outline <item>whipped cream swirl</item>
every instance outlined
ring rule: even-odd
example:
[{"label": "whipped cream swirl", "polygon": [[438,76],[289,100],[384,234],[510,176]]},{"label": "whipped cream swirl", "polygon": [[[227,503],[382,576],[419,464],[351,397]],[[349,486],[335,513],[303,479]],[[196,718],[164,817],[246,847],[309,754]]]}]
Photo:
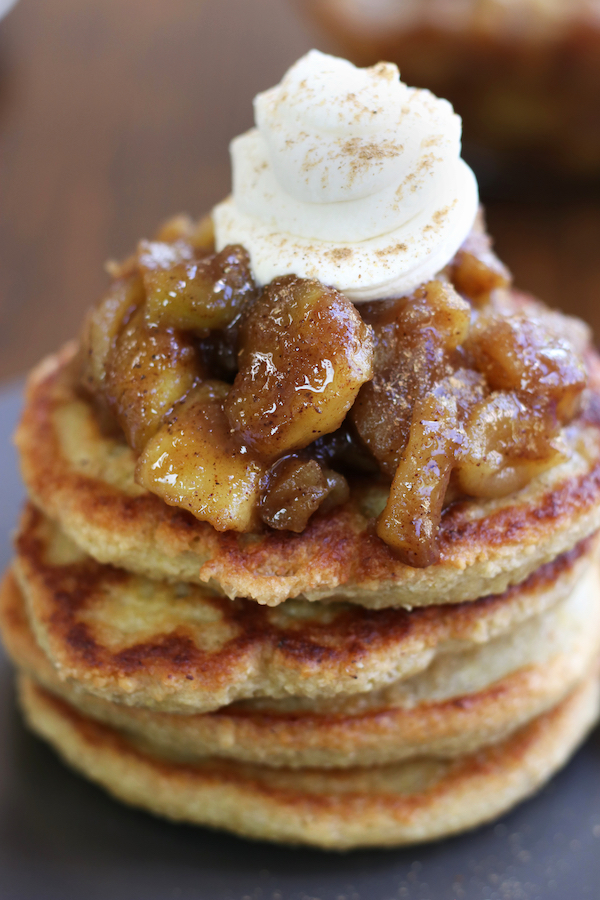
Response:
[{"label": "whipped cream swirl", "polygon": [[249,253],[256,281],[263,285],[284,274],[315,278],[342,291],[355,302],[401,296],[434,276],[454,255],[473,225],[478,205],[477,183],[472,172],[460,157],[461,121],[447,101],[401,83],[396,65],[385,63],[361,70],[346,61],[312,50],[291,67],[279,85],[257,96],[254,102],[256,127],[232,141],[233,195],[213,209],[217,249],[232,243],[242,243]]}]

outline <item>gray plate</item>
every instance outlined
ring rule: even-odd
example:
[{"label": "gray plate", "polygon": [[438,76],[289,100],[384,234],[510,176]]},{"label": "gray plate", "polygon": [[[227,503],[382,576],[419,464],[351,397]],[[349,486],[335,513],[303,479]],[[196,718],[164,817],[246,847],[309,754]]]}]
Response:
[{"label": "gray plate", "polygon": [[[594,734],[570,765],[540,794],[497,823],[462,837],[404,851],[355,852],[343,855],[282,848],[239,840],[219,833],[168,824],[122,806],[63,767],[51,751],[24,730],[14,707],[10,668],[4,657],[0,657],[0,900],[137,900],[343,900],[576,900],[600,897],[600,733]],[[19,408],[19,391],[15,388],[0,393],[0,561],[6,565],[10,556],[10,536],[23,495],[9,438]]]}]

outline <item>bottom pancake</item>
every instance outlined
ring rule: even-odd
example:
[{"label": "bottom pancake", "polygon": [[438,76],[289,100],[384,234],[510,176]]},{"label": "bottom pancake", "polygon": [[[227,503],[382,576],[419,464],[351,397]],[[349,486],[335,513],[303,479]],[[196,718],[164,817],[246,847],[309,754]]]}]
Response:
[{"label": "bottom pancake", "polygon": [[390,766],[336,770],[312,769],[280,769],[213,759],[192,765],[168,761],[111,728],[91,720],[26,677],[20,679],[20,697],[25,716],[33,731],[48,741],[70,765],[125,802],[176,821],[224,829],[246,837],[336,849],[347,849],[364,846],[397,846],[438,838],[466,830],[496,817],[533,792],[564,764],[597,719],[600,697],[596,671],[555,708],[535,719],[503,742],[452,761],[423,758]]},{"label": "bottom pancake", "polygon": [[[451,757],[463,755],[503,739],[535,717],[557,704],[584,676],[600,652],[600,610],[597,566],[592,566],[582,576],[570,596],[560,601],[554,608],[532,618],[517,633],[458,654],[446,653],[421,674],[397,685],[363,696],[350,695],[303,707],[298,698],[235,704],[211,713],[183,715],[124,705],[92,695],[74,681],[62,679],[36,642],[26,613],[24,601],[13,575],[9,573],[0,590],[0,621],[5,645],[17,668],[85,715],[153,745],[165,757],[189,762],[212,756],[279,767],[335,767],[383,765],[421,756]],[[531,656],[522,657],[518,643],[531,644]]]}]

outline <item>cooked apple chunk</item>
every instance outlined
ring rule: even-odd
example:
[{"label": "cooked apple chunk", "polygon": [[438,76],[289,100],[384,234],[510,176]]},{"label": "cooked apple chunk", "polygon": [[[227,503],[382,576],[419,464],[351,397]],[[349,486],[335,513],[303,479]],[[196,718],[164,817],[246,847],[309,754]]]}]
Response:
[{"label": "cooked apple chunk", "polygon": [[166,413],[186,395],[201,374],[197,353],[189,337],[173,330],[151,330],[144,323],[144,311],[141,306],[133,315],[115,339],[106,361],[105,398],[121,427],[130,446],[137,452],[141,451],[149,438],[155,433]]},{"label": "cooked apple chunk", "polygon": [[271,460],[290,451],[305,447],[320,436],[338,428],[353,403],[360,388],[372,375],[373,347],[372,331],[362,320],[352,303],[340,293],[315,281],[288,276],[274,280],[251,309],[240,331],[239,370],[225,406],[231,428],[266,459]]},{"label": "cooked apple chunk", "polygon": [[457,468],[458,485],[465,494],[472,497],[497,498],[521,489],[536,475],[560,462],[564,457],[559,424],[552,409],[542,404],[528,405],[513,392],[496,391],[475,406],[466,424],[467,441]]},{"label": "cooked apple chunk", "polygon": [[273,528],[280,530],[288,530],[299,533],[303,531],[312,515],[325,501],[329,501],[329,508],[344,502],[349,498],[349,489],[345,477],[323,466],[313,459],[303,459],[292,455],[283,458],[273,465],[263,481],[263,490],[260,506],[260,513],[262,520]]},{"label": "cooked apple chunk", "polygon": [[195,248],[185,241],[178,240],[173,243],[142,241],[139,246],[138,259],[146,295],[146,323],[151,326],[177,328],[201,333],[226,327],[255,296],[256,289],[251,275],[248,254],[241,246],[229,246],[219,253],[207,255],[205,250]]},{"label": "cooked apple chunk", "polygon": [[471,312],[469,304],[458,295],[451,285],[434,280],[416,291],[412,297],[381,303],[364,304],[363,313],[373,326],[375,338],[374,378],[362,388],[352,409],[351,418],[361,438],[377,460],[383,472],[393,477],[408,438],[415,402],[429,391],[436,382],[452,373],[449,355],[465,339],[469,328]]},{"label": "cooked apple chunk", "polygon": [[154,237],[155,241],[166,243],[173,243],[179,240],[183,240],[198,250],[203,250],[206,254],[213,253],[215,248],[214,225],[211,214],[206,216],[196,222],[185,214],[178,214],[163,222]]},{"label": "cooked apple chunk", "polygon": [[207,381],[192,390],[183,402],[179,404],[147,445],[139,458],[136,473],[138,483],[164,500],[167,504],[187,509],[199,520],[208,522],[218,531],[232,530],[239,532],[252,531],[260,522],[257,510],[260,497],[260,483],[266,469],[252,452],[231,434],[222,406],[230,386],[218,381]]},{"label": "cooked apple chunk", "polygon": [[482,372],[493,390],[517,391],[539,400],[545,400],[555,405],[557,417],[563,423],[570,421],[579,409],[581,395],[587,381],[584,364],[568,340],[553,333],[540,321],[522,314],[506,315],[490,313],[481,316],[472,329],[465,346],[472,355],[477,369]]},{"label": "cooked apple chunk", "polygon": [[396,470],[386,506],[377,523],[377,535],[396,551],[402,561],[414,567],[424,567],[437,562],[439,555],[437,536],[444,498],[457,451],[464,439],[464,434],[459,425],[456,400],[442,392],[430,392],[415,404],[408,441]]},{"label": "cooked apple chunk", "polygon": [[484,307],[489,301],[495,290],[510,287],[511,277],[509,272],[492,251],[490,238],[479,223],[470,234],[456,255],[449,268],[451,280],[458,292],[468,297],[477,307]]},{"label": "cooked apple chunk", "polygon": [[144,301],[143,283],[137,274],[129,277],[115,280],[106,294],[96,306],[92,308],[85,321],[82,338],[83,367],[82,382],[93,393],[102,392],[105,384],[107,359],[119,332],[123,324]]}]

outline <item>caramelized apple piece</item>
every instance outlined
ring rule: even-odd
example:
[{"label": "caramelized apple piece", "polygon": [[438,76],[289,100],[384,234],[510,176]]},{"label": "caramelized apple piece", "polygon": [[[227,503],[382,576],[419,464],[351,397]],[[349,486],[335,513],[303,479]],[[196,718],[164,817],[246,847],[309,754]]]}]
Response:
[{"label": "caramelized apple piece", "polygon": [[395,474],[386,506],[377,523],[377,535],[394,549],[402,561],[414,567],[424,567],[439,561],[437,536],[445,493],[454,464],[456,452],[464,441],[464,433],[460,427],[456,400],[443,393],[431,392],[415,404],[408,440]]},{"label": "caramelized apple piece", "polygon": [[488,302],[493,291],[509,287],[511,282],[510,273],[496,256],[491,249],[491,240],[481,226],[473,230],[456,255],[449,267],[449,275],[452,282],[458,292],[467,296],[476,306],[481,307]]},{"label": "caramelized apple piece", "polygon": [[181,239],[199,250],[203,250],[206,254],[214,252],[215,237],[213,220],[211,215],[204,216],[199,222],[195,222],[187,215],[181,214],[172,217],[162,224],[155,236],[155,241],[171,243]]},{"label": "caramelized apple piece", "polygon": [[350,415],[361,438],[378,461],[383,473],[393,476],[407,440],[415,402],[429,391],[435,382],[452,372],[449,357],[452,351],[464,341],[469,328],[471,311],[469,304],[458,295],[450,285],[434,280],[418,290],[413,297],[384,303],[365,304],[362,309],[364,317],[373,325],[375,336],[374,378],[362,387]]},{"label": "caramelized apple piece", "polygon": [[509,317],[496,314],[490,314],[481,317],[472,330],[466,345],[478,369],[485,375],[490,386],[494,390],[516,391],[554,403],[559,421],[565,423],[571,420],[579,409],[581,395],[586,383],[586,372],[582,361],[568,341],[552,333],[539,321],[522,314]]},{"label": "caramelized apple piece", "polygon": [[467,442],[464,423],[488,391],[483,378],[479,373],[461,367],[436,383],[433,389],[415,403],[412,416],[408,440],[395,474],[387,504],[378,522],[377,533],[388,545],[392,546],[404,562],[415,567],[422,567],[436,562],[439,557],[437,537],[443,504],[449,502],[448,485],[453,469],[461,458]]},{"label": "caramelized apple piece", "polygon": [[534,406],[526,404],[513,392],[495,392],[475,407],[466,425],[467,441],[457,469],[457,480],[462,491],[469,496],[487,498],[498,498],[521,489],[536,475],[558,463],[564,458],[557,420],[551,409],[542,405]]},{"label": "caramelized apple piece", "polygon": [[219,253],[207,256],[204,250],[198,250],[185,241],[170,243],[141,241],[138,253],[139,265],[147,297],[146,306],[146,319],[148,326],[169,327],[203,333],[209,330],[224,328],[236,318],[243,306],[254,299],[256,290],[251,274],[248,253],[240,246],[229,246]]},{"label": "caramelized apple piece", "polygon": [[177,241],[183,241],[190,243],[188,239],[194,227],[193,221],[189,215],[185,214],[178,214],[171,217],[162,223],[157,230],[154,236],[154,241],[171,244]]},{"label": "caramelized apple piece", "polygon": [[274,529],[302,532],[306,526],[310,517],[323,503],[326,499],[330,500],[329,508],[344,502],[349,498],[349,490],[345,478],[337,473],[324,469],[315,459],[302,459],[295,456],[288,456],[277,461],[268,472],[263,482],[263,492],[260,505],[260,514],[263,521]]},{"label": "caramelized apple piece", "polygon": [[259,523],[257,508],[260,498],[260,483],[266,469],[249,449],[231,435],[222,405],[230,386],[217,381],[207,381],[193,389],[183,402],[179,404],[147,445],[139,458],[136,473],[137,482],[169,504],[189,510],[199,520],[208,522],[219,531],[233,530],[239,532],[252,531]]},{"label": "caramelized apple piece", "polygon": [[505,288],[509,286],[510,281],[505,272],[504,267],[494,268],[477,256],[463,249],[457,255],[455,264],[452,271],[451,280],[458,292],[467,296],[477,306],[483,306],[489,301],[491,293],[498,288]]},{"label": "caramelized apple piece", "polygon": [[208,214],[194,224],[188,238],[189,242],[195,247],[199,249],[203,249],[211,253],[215,251],[215,239],[214,224],[212,215]]},{"label": "caramelized apple piece", "polygon": [[462,367],[457,369],[436,384],[433,389],[437,397],[456,401],[458,419],[462,426],[467,421],[473,410],[489,393],[489,389],[482,374],[472,369]]},{"label": "caramelized apple piece", "polygon": [[347,480],[343,475],[330,469],[324,468],[324,472],[328,488],[328,492],[320,505],[320,512],[327,512],[332,509],[348,502],[350,498],[350,488]]},{"label": "caramelized apple piece", "polygon": [[107,359],[122,325],[143,302],[144,298],[143,285],[138,275],[114,281],[106,294],[96,306],[91,309],[85,321],[82,338],[83,366],[82,380],[85,386],[94,393],[101,392],[105,385]]},{"label": "caramelized apple piece", "polygon": [[340,293],[317,282],[289,276],[272,281],[252,308],[241,328],[239,370],[225,406],[230,426],[265,458],[271,460],[291,450],[303,448],[320,436],[337,429],[354,401],[360,387],[372,374],[373,342],[371,329],[365,325],[352,304]]},{"label": "caramelized apple piece", "polygon": [[135,451],[141,451],[147,441],[157,430],[163,418],[181,398],[185,396],[201,375],[197,354],[190,338],[172,330],[149,329],[144,322],[144,309],[140,308],[136,311],[117,337],[108,355],[106,364],[105,395],[109,405],[122,428],[129,444]]}]

